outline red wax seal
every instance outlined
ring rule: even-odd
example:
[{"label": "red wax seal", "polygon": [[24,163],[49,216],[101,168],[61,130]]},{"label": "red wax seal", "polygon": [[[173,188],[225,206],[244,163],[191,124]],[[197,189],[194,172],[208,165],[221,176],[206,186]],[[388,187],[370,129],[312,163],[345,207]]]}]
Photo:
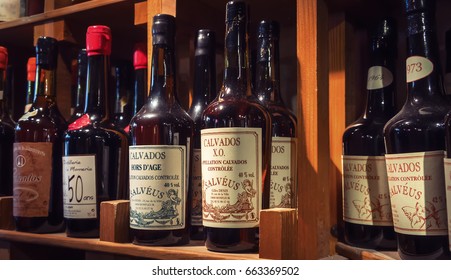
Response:
[{"label": "red wax seal", "polygon": [[89,26],[87,30],[86,37],[86,50],[88,56],[97,55],[111,55],[111,43],[112,39],[111,32],[110,28],[108,26],[100,25],[95,25],[93,26]]},{"label": "red wax seal", "polygon": [[30,81],[35,81],[36,71],[36,59],[35,57],[31,57],[28,59],[27,66],[27,80]]},{"label": "red wax seal", "polygon": [[124,129],[124,131],[128,134],[130,130],[130,125],[127,125]]},{"label": "red wax seal", "polygon": [[87,114],[85,114],[73,122],[68,126],[68,131],[76,130],[88,125],[91,124],[90,116]]},{"label": "red wax seal", "polygon": [[147,55],[147,49],[146,44],[142,43],[136,43],[134,47],[133,61],[135,70],[140,69],[147,68],[147,60],[148,62]]},{"label": "red wax seal", "polygon": [[0,69],[1,69],[5,70],[7,66],[8,62],[8,52],[6,48],[1,46],[0,47]]}]

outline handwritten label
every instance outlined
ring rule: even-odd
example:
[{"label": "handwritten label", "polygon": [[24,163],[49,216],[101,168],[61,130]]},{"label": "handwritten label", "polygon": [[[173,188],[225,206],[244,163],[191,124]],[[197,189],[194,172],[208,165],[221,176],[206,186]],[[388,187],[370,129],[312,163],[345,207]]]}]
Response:
[{"label": "handwritten label", "polygon": [[434,64],[427,58],[419,56],[412,56],[406,59],[407,84],[408,83],[413,82],[424,78],[428,76],[433,72],[434,68]]},{"label": "handwritten label", "polygon": [[393,83],[393,75],[390,70],[382,66],[373,66],[368,69],[367,88],[368,90],[372,90],[379,89],[386,87]]},{"label": "handwritten label", "polygon": [[63,156],[63,191],[64,213],[64,218],[75,219],[92,219],[97,218],[97,197],[95,159],[95,155],[79,155],[77,156]]},{"label": "handwritten label", "polygon": [[440,235],[448,235],[447,224],[446,202],[444,169],[444,151],[433,151],[431,152],[423,152],[396,154],[385,154],[386,162],[388,181],[390,191],[394,228],[396,232],[404,234],[425,236]]}]

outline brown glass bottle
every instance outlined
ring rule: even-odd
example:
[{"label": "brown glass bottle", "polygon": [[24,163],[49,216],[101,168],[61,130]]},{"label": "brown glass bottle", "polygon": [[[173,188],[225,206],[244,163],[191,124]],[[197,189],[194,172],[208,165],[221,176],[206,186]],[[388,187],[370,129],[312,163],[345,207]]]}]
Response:
[{"label": "brown glass bottle", "polygon": [[194,129],[193,150],[192,161],[193,167],[192,171],[191,206],[191,230],[190,237],[194,240],[203,240],[205,236],[202,224],[202,187],[201,164],[201,144],[200,133],[202,125],[202,113],[209,103],[213,100],[216,95],[216,71],[215,48],[216,41],[214,32],[207,29],[202,29],[197,32],[195,44],[195,56],[193,94],[193,98],[192,103],[188,112],[194,122]]},{"label": "brown glass bottle", "polygon": [[175,56],[175,17],[168,15],[160,14],[153,17],[152,38],[153,49],[152,53],[151,70],[152,81],[149,100],[132,119],[130,125],[131,146],[129,148],[130,180],[130,225],[134,243],[144,245],[181,245],[189,242],[190,212],[189,203],[190,169],[190,159],[192,147],[193,131],[193,122],[187,113],[179,104],[176,93]]},{"label": "brown glass bottle", "polygon": [[[344,236],[345,242],[353,246],[376,249],[396,249],[396,235],[393,228],[389,192],[385,162],[385,149],[383,135],[383,129],[387,121],[391,119],[396,113],[395,97],[396,83],[395,75],[396,71],[395,67],[397,30],[392,19],[383,19],[371,33],[370,50],[370,62],[367,80],[367,98],[365,110],[359,118],[346,128],[343,135],[343,202]],[[360,184],[368,188],[370,192],[361,192],[351,186],[354,184]],[[360,164],[372,167],[365,170],[358,170],[352,168]],[[375,179],[360,179],[365,176]]]},{"label": "brown glass bottle", "polygon": [[225,63],[224,77],[223,84],[216,98],[208,106],[202,114],[203,126],[201,132],[202,173],[203,193],[203,223],[206,233],[206,246],[208,250],[227,252],[248,252],[258,250],[259,210],[269,207],[269,179],[271,151],[271,119],[268,111],[251,92],[249,77],[247,41],[247,5],[241,1],[229,1],[226,6]]},{"label": "brown glass bottle", "polygon": [[59,111],[56,102],[56,72],[58,48],[57,41],[50,37],[39,37],[36,46],[36,65],[35,100],[28,113],[21,117],[18,122],[15,131],[14,156],[14,177],[13,190],[14,194],[13,209],[17,230],[30,232],[41,233],[59,232],[64,230],[64,223],[62,205],[62,163],[61,159],[63,147],[62,137],[67,125]]},{"label": "brown glass bottle", "polygon": [[108,99],[108,88],[109,58],[111,51],[111,32],[108,26],[89,26],[86,35],[86,77],[85,108],[82,116],[70,124],[64,136],[63,179],[64,207],[64,215],[67,226],[67,235],[71,237],[99,237],[100,203],[106,200],[125,199],[125,186],[119,179],[125,175],[121,173],[121,167],[125,163],[121,161],[122,139],[111,129],[103,127],[103,122],[107,121],[109,116]]},{"label": "brown glass bottle", "polygon": [[73,122],[84,114],[85,104],[86,83],[87,75],[87,56],[86,49],[81,49],[78,54],[77,60],[76,75],[76,82],[74,102],[74,109],[68,123],[72,123]]},{"label": "brown glass bottle", "polygon": [[258,98],[268,109],[271,115],[272,121],[272,141],[270,197],[270,208],[292,208],[296,207],[296,126],[297,121],[295,115],[287,109],[283,101],[280,91],[280,85],[279,44],[279,36],[280,32],[278,23],[274,21],[261,21],[258,26],[257,51],[255,69],[256,73],[255,78],[255,92]]},{"label": "brown glass bottle", "polygon": [[131,119],[130,112],[131,111],[127,109],[130,105],[129,100],[129,87],[130,89],[129,83],[130,79],[129,77],[131,70],[127,62],[118,62],[118,64],[112,68],[113,75],[114,85],[115,83],[114,90],[115,93],[112,120],[114,125],[119,128],[123,130],[129,125]]},{"label": "brown glass bottle", "polygon": [[36,74],[36,58],[31,56],[28,60],[27,65],[27,88],[25,105],[24,109],[24,113],[27,113],[31,107],[35,98],[34,93],[35,82]]},{"label": "brown glass bottle", "polygon": [[[387,123],[384,129],[384,138],[386,149],[386,162],[392,208],[394,226],[397,236],[398,251],[402,259],[434,259],[443,258],[448,252],[448,246],[444,173],[443,160],[445,148],[445,116],[451,107],[444,94],[435,26],[435,1],[429,0],[418,1],[406,0],[407,32],[407,58],[406,62],[407,82],[407,99],[400,112]],[[413,180],[408,178],[420,178]]]},{"label": "brown glass bottle", "polygon": [[8,52],[6,48],[0,46],[0,160],[0,196],[12,196],[13,174],[12,164],[13,158],[14,128],[14,123],[9,113],[7,90],[6,92],[4,78],[8,63]]}]

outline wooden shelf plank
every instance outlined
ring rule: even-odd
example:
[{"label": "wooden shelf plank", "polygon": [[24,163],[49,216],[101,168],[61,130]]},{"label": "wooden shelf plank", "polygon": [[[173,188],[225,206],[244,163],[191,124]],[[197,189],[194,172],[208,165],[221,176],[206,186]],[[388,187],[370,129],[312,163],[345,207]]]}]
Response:
[{"label": "wooden shelf plank", "polygon": [[59,18],[69,15],[105,6],[119,3],[124,2],[133,2],[128,0],[92,0],[89,1],[70,6],[52,10],[42,13],[5,22],[0,23],[0,30],[23,26],[24,25],[29,25]]},{"label": "wooden shelf plank", "polygon": [[101,241],[98,239],[88,238],[90,239],[74,238],[67,237],[65,233],[47,234],[36,234],[6,230],[0,230],[0,240],[14,242],[19,242],[62,247],[90,251],[139,257],[143,258],[167,260],[174,259],[198,259],[221,260],[240,260],[259,259],[258,254],[231,254],[211,252],[206,249],[202,242],[192,242],[188,245],[183,246],[165,247],[160,247],[140,246],[129,243],[116,243]]},{"label": "wooden shelf plank", "polygon": [[378,251],[369,249],[365,249],[351,246],[340,242],[336,243],[336,253],[346,258],[356,260],[400,260],[399,254],[395,251]]}]

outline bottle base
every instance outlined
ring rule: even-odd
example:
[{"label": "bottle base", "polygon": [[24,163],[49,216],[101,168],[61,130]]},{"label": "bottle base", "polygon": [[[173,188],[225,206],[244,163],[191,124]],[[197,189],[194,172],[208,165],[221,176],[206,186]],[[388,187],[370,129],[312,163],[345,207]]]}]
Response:
[{"label": "bottle base", "polygon": [[15,223],[16,231],[23,232],[43,234],[46,233],[57,233],[65,231],[65,225],[64,221],[59,223],[53,224],[55,223],[49,223],[46,218],[41,219],[37,218],[31,218],[15,217]]},{"label": "bottle base", "polygon": [[398,248],[398,253],[401,259],[404,260],[447,260],[451,259],[450,256],[449,252],[441,248],[440,249],[436,251],[429,254],[414,254],[416,255],[406,253],[399,249]]},{"label": "bottle base", "polygon": [[133,239],[132,243],[136,245],[149,246],[176,246],[185,245],[189,243],[189,233],[186,229],[181,232],[179,231],[151,231],[133,230],[132,228],[131,233]]}]

